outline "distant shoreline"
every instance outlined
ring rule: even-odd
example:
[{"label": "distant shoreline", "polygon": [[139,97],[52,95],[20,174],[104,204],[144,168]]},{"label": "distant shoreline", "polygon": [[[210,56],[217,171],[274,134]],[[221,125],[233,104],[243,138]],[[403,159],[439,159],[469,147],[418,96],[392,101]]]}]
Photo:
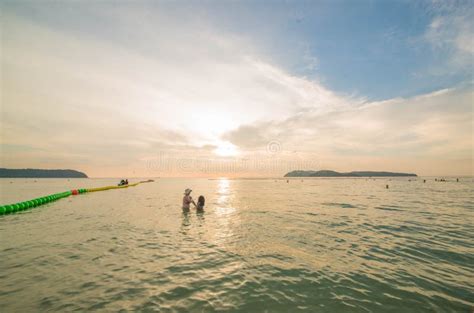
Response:
[{"label": "distant shoreline", "polygon": [[0,168],[0,178],[89,178],[85,173],[79,171],[68,169],[29,169],[31,168],[23,169],[14,169]]},{"label": "distant shoreline", "polygon": [[416,177],[419,175],[412,173],[399,173],[395,172],[375,171],[360,171],[344,172],[342,173],[334,171],[329,170],[311,171],[307,171],[295,170],[297,171],[292,171],[284,175],[284,177],[329,177],[333,178],[336,177],[348,177],[352,178],[363,177]]}]

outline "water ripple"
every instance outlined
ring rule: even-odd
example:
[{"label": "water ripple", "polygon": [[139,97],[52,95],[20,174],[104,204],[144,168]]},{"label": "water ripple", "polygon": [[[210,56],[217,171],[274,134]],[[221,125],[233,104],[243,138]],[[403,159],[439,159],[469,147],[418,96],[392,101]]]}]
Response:
[{"label": "water ripple", "polygon": [[[0,265],[0,304],[5,312],[58,311],[213,312],[471,312],[474,305],[474,246],[472,234],[474,229],[473,185],[439,184],[433,187],[427,184],[392,179],[388,191],[380,180],[308,180],[284,184],[268,180],[161,180],[157,183],[126,191],[87,195],[22,214],[0,217],[0,228],[2,261]],[[208,199],[205,213],[182,213],[178,206],[183,186],[190,186]]]}]

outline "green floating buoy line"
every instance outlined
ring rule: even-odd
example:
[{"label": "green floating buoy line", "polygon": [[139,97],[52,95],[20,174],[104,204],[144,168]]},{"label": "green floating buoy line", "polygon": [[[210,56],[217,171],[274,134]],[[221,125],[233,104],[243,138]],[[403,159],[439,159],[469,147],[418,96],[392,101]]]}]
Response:
[{"label": "green floating buoy line", "polygon": [[149,180],[147,181],[141,181],[133,184],[118,186],[108,186],[96,188],[80,189],[75,189],[59,193],[57,193],[45,196],[22,202],[6,205],[0,206],[0,215],[9,214],[18,212],[26,210],[46,204],[64,198],[68,197],[72,195],[77,195],[89,192],[103,191],[113,189],[118,189],[136,186],[141,183],[153,182],[153,180]]}]

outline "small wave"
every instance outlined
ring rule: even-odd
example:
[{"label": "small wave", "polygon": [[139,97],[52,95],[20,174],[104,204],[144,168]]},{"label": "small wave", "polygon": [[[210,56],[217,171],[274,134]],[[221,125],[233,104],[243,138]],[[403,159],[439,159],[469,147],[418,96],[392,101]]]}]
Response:
[{"label": "small wave", "polygon": [[378,210],[391,211],[405,211],[405,210],[398,208],[400,207],[388,206],[379,206],[374,208]]},{"label": "small wave", "polygon": [[334,203],[330,202],[328,203],[321,203],[326,206],[330,206],[344,208],[356,208],[358,207],[347,203]]}]

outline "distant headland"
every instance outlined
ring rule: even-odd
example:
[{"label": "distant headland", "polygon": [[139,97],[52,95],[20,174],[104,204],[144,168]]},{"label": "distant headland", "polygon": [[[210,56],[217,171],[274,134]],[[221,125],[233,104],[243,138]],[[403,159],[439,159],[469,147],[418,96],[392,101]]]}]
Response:
[{"label": "distant headland", "polygon": [[355,171],[343,173],[338,172],[330,170],[309,171],[295,170],[297,171],[292,171],[284,175],[284,177],[414,177],[418,176],[413,173],[397,173],[393,172],[365,171]]},{"label": "distant headland", "polygon": [[89,178],[86,174],[75,170],[67,169],[15,169],[0,168],[0,178]]}]

